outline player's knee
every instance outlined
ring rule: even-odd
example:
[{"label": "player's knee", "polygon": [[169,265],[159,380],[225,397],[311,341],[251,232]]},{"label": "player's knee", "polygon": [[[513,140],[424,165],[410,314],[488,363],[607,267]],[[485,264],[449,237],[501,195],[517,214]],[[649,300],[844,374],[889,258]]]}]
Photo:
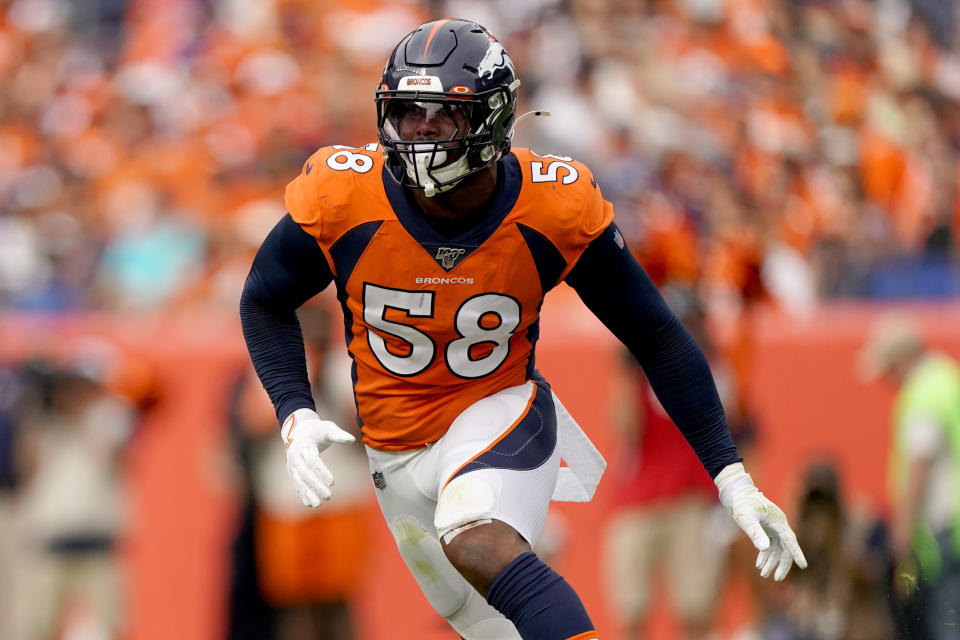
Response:
[{"label": "player's knee", "polygon": [[474,588],[484,595],[492,581],[509,563],[522,553],[530,550],[530,546],[512,527],[500,521],[494,520],[473,526],[471,522],[452,538],[444,542],[443,549],[449,561]]},{"label": "player's knee", "polygon": [[496,474],[475,471],[453,478],[440,492],[434,516],[434,524],[441,537],[450,538],[450,533],[470,524],[490,518],[490,514],[496,513],[502,482],[501,478]]},{"label": "player's knee", "polygon": [[500,479],[498,475],[473,472],[454,478],[440,493],[435,514],[435,524],[443,542],[444,552],[449,561],[471,585],[484,595],[489,584],[509,562],[530,548],[525,539],[513,528],[500,520],[491,519],[491,514],[496,513]]}]

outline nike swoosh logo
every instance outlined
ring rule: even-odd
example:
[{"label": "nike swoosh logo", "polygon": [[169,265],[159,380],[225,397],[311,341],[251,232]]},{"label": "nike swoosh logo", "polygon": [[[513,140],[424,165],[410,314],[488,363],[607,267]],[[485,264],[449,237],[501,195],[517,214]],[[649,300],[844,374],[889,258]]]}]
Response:
[{"label": "nike swoosh logo", "polygon": [[287,450],[292,444],[293,439],[292,436],[292,431],[295,420],[295,416],[291,415],[290,418],[291,422],[291,426],[285,442]]},{"label": "nike swoosh logo", "polygon": [[312,168],[312,164],[309,163],[306,165],[305,174],[309,174]]}]

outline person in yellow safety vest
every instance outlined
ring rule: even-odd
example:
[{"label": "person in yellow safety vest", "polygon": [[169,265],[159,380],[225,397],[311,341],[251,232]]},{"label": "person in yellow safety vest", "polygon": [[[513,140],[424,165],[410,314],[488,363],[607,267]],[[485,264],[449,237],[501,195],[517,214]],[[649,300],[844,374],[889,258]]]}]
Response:
[{"label": "person in yellow safety vest", "polygon": [[920,331],[908,316],[888,315],[877,320],[860,355],[863,372],[869,379],[884,378],[898,387],[891,409],[892,431],[889,466],[889,479],[893,508],[891,543],[895,567],[895,590],[902,599],[913,598],[919,614],[908,623],[910,636],[937,640],[960,639],[960,477],[960,365],[955,359],[927,347]]}]

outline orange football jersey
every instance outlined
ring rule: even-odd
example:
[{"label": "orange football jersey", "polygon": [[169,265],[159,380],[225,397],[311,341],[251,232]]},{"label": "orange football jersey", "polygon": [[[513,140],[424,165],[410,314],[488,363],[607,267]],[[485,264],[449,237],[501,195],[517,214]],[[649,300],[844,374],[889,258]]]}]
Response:
[{"label": "orange football jersey", "polygon": [[516,149],[502,160],[503,171],[494,203],[486,220],[457,238],[446,239],[426,223],[385,167],[384,157],[376,143],[359,148],[325,147],[310,157],[299,176],[287,186],[285,198],[291,217],[316,239],[333,273],[343,311],[349,353],[353,360],[354,390],[365,444],[384,450],[412,449],[440,439],[457,415],[477,400],[510,386],[521,384],[532,375],[540,305],[546,292],[564,278],[592,239],[598,236],[613,220],[612,205],[604,201],[589,170],[582,164],[562,156],[540,156],[527,149]]}]

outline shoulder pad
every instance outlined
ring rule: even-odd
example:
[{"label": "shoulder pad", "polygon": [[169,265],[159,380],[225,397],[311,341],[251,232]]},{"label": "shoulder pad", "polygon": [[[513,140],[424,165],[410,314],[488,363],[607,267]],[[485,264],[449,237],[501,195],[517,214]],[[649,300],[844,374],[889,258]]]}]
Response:
[{"label": "shoulder pad", "polygon": [[519,161],[524,177],[524,187],[521,197],[536,205],[535,209],[543,211],[543,215],[537,217],[545,227],[542,231],[561,240],[583,246],[597,236],[613,221],[612,205],[604,200],[598,184],[589,168],[584,164],[569,157],[551,154],[540,154],[528,149],[515,149],[514,153]]},{"label": "shoulder pad", "polygon": [[384,159],[378,144],[374,143],[358,148],[336,145],[319,149],[306,161],[299,175],[287,185],[285,192],[286,209],[294,220],[323,243],[325,236],[335,232],[345,223],[349,224],[349,218],[364,207],[351,206],[362,200],[370,201],[370,197],[382,191],[381,174]]}]

